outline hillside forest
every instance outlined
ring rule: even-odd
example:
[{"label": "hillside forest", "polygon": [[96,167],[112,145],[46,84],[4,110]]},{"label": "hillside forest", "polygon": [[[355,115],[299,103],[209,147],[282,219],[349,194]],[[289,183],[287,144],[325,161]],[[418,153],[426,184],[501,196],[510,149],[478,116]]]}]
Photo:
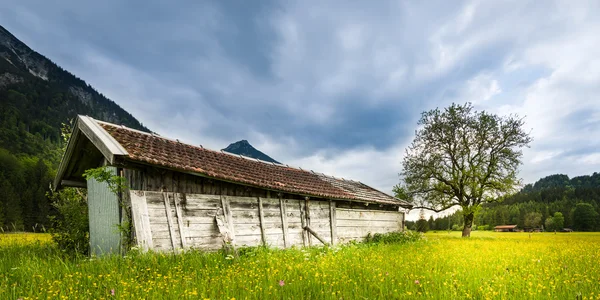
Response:
[{"label": "hillside forest", "polygon": [[128,112],[83,81],[25,45],[0,25],[0,231],[43,231],[50,226],[51,218],[57,214],[50,201],[46,196],[62,155],[62,150],[65,145],[61,130],[63,124],[69,124],[78,114],[87,115],[98,119],[121,124],[132,128],[149,131]]},{"label": "hillside forest", "polygon": [[[528,230],[532,229],[557,230],[568,228],[578,231],[600,231],[600,173],[595,172],[591,175],[579,176],[571,178],[563,174],[558,174],[545,177],[532,184],[525,185],[518,193],[508,196],[500,202],[484,205],[475,215],[475,229],[480,230],[490,230],[499,225],[516,225],[521,229]],[[421,219],[415,222],[407,222],[407,226],[411,229],[419,229],[423,231],[432,230],[460,230],[462,223],[461,210],[450,215],[438,218]]]}]

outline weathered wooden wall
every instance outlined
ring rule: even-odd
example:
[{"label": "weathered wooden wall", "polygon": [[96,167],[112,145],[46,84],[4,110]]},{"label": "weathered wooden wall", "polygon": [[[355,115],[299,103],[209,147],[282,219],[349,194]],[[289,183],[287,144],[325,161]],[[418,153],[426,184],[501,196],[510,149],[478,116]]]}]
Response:
[{"label": "weathered wooden wall", "polygon": [[352,240],[360,240],[369,234],[384,233],[401,230],[404,219],[404,214],[399,212],[344,208],[336,208],[336,220],[338,232],[337,232],[339,241],[343,243]]},{"label": "weathered wooden wall", "polygon": [[[131,190],[130,195],[135,232],[138,245],[145,249],[153,249],[159,251],[171,251],[175,249],[195,248],[205,250],[219,250],[227,239],[237,246],[253,246],[264,245],[281,248],[285,247],[319,245],[320,241],[303,228],[308,226],[328,243],[345,242],[364,238],[368,233],[380,233],[402,230],[404,214],[398,211],[370,210],[362,206],[352,208],[340,201],[340,207],[335,207],[338,201],[285,199],[278,196],[272,197],[268,191],[264,197],[249,197]],[[371,208],[381,208],[375,205]]]}]

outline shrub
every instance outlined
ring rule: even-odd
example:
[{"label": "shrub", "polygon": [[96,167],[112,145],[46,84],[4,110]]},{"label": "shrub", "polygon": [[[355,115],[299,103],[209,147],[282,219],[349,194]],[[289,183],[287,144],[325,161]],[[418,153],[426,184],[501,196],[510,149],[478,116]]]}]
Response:
[{"label": "shrub", "polygon": [[89,251],[89,230],[88,211],[86,191],[82,189],[80,190],[73,188],[66,188],[48,195],[52,201],[52,205],[58,210],[58,216],[51,216],[52,227],[50,231],[52,238],[60,249],[66,252],[87,255]]},{"label": "shrub", "polygon": [[490,225],[479,225],[481,226],[477,226],[477,230],[480,230],[485,231],[490,230]]},{"label": "shrub", "polygon": [[402,232],[392,232],[383,234],[379,233],[376,233],[372,235],[369,233],[365,239],[365,243],[380,243],[385,244],[414,242],[420,240],[422,237],[422,233],[415,231],[406,231]]}]

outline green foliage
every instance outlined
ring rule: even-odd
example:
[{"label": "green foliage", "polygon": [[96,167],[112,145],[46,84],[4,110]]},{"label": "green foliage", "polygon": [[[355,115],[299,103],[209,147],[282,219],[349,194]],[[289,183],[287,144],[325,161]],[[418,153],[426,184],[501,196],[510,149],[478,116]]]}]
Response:
[{"label": "green foliage", "polygon": [[17,157],[4,149],[0,148],[0,228],[4,231],[42,231],[49,225],[48,216],[53,213],[49,201],[45,195],[53,176],[53,172],[45,161],[39,158],[22,155]]},{"label": "green foliage", "polygon": [[542,219],[542,214],[537,212],[530,212],[525,216],[524,227],[527,228],[537,228],[541,225]]},{"label": "green foliage", "polygon": [[102,167],[94,168],[86,170],[83,175],[86,180],[93,179],[99,182],[103,182],[108,184],[108,186],[112,193],[118,195],[127,189],[127,185],[124,177],[119,176],[114,173],[111,168],[107,166]]},{"label": "green foliage", "polygon": [[86,255],[89,253],[89,215],[88,211],[86,189],[65,188],[58,192],[49,193],[49,196],[52,200],[53,207],[58,211],[57,215],[51,217],[52,225],[51,232],[52,238],[56,243],[59,249],[69,253],[74,253]]},{"label": "green foliage", "polygon": [[587,203],[578,203],[575,208],[573,212],[573,229],[577,231],[591,231],[596,230],[599,219],[599,215],[591,204]]},{"label": "green foliage", "polygon": [[544,223],[546,232],[547,231],[553,231],[558,230],[554,223],[554,219],[552,217],[548,217]]},{"label": "green foliage", "polygon": [[418,219],[416,223],[416,231],[425,233],[425,232],[429,231],[429,225],[427,221],[428,220],[422,219]]},{"label": "green foliage", "polygon": [[[532,184],[526,185],[520,192],[504,198],[503,203],[492,203],[484,205],[481,211],[476,214],[476,224],[487,224],[493,227],[499,225],[516,224],[521,228],[525,228],[525,216],[530,213],[535,212],[542,214],[542,220],[554,219],[547,224],[552,224],[557,230],[574,227],[574,218],[573,213],[577,203],[589,203],[597,213],[600,213],[600,173],[593,173],[592,175],[580,176],[571,179],[567,176],[558,174],[545,177]],[[593,230],[600,230],[600,224],[596,224]],[[546,230],[553,230],[547,226]]]},{"label": "green foliage", "polygon": [[553,217],[552,219],[555,230],[559,230],[563,228],[564,228],[564,217],[562,213],[560,212],[555,212]]},{"label": "green foliage", "polygon": [[477,225],[477,230],[484,231],[492,230],[490,229],[492,228],[488,225],[479,225],[478,227]]},{"label": "green foliage", "polygon": [[418,208],[424,208],[438,212],[456,206],[461,207],[464,218],[464,236],[469,236],[475,213],[481,204],[499,200],[503,195],[513,192],[520,182],[517,176],[517,169],[521,162],[522,153],[520,148],[528,146],[532,139],[523,129],[524,121],[516,116],[501,117],[493,114],[474,111],[473,106],[469,103],[463,105],[453,104],[444,110],[436,109],[423,113],[418,123],[419,127],[415,138],[407,150],[402,165],[401,181],[394,190],[397,197],[411,202]]},{"label": "green foliage", "polygon": [[376,233],[372,235],[369,233],[365,239],[365,243],[370,244],[368,243],[373,243],[378,244],[376,243],[387,244],[399,244],[404,243],[415,242],[421,240],[423,236],[420,232],[414,231],[410,231],[398,232],[392,232],[383,234],[379,233]]}]

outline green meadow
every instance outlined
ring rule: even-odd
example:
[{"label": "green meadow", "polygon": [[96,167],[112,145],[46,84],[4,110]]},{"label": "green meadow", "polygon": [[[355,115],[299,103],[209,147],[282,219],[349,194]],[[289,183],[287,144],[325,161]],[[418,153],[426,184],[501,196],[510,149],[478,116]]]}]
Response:
[{"label": "green meadow", "polygon": [[427,233],[422,240],[403,244],[355,244],[326,248],[276,250],[263,248],[241,249],[237,257],[220,253],[187,252],[180,255],[130,252],[126,257],[118,256],[100,258],[74,257],[61,252],[55,246],[47,234],[0,234],[0,299],[265,299],[545,299],[600,299],[600,233],[500,233],[475,231],[469,239],[460,238],[460,232]]}]

